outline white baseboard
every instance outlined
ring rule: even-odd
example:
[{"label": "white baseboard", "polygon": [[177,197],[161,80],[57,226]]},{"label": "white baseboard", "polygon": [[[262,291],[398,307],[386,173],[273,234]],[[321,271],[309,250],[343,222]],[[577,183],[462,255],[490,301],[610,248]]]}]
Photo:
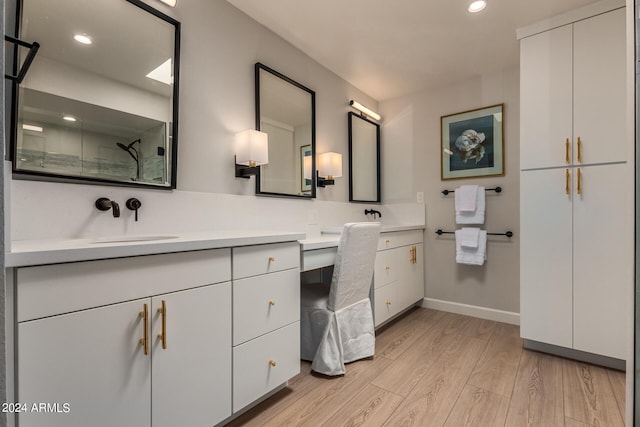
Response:
[{"label": "white baseboard", "polygon": [[520,325],[520,317],[519,313],[509,312],[501,310],[469,305],[460,303],[440,300],[425,297],[422,303],[422,307],[465,315],[505,323],[516,325]]}]

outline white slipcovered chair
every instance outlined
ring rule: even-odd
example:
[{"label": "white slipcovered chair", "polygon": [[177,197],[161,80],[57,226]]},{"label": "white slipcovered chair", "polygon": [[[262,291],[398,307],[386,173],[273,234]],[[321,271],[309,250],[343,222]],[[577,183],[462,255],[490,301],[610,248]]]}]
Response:
[{"label": "white slipcovered chair", "polygon": [[375,335],[373,313],[369,297],[380,230],[380,223],[345,223],[337,251],[331,284],[316,283],[301,285],[301,359],[313,361],[311,367],[313,371],[327,375],[340,375],[345,373],[345,364],[360,359],[373,356],[375,348]]}]

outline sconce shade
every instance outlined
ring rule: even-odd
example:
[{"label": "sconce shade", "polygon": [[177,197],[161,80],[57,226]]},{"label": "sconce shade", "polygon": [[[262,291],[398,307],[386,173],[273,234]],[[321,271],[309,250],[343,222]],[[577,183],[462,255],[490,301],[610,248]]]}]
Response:
[{"label": "sconce shade", "polygon": [[350,100],[350,106],[355,109],[363,113],[367,116],[375,120],[380,121],[381,117],[380,115],[361,104],[353,100]]},{"label": "sconce shade", "polygon": [[318,156],[318,172],[321,177],[325,177],[331,179],[342,176],[342,155],[338,153],[332,152],[326,152]]},{"label": "sconce shade", "polygon": [[249,129],[237,134],[235,140],[235,145],[236,163],[242,165],[253,167],[266,164],[268,163],[268,134],[266,133],[251,129]]}]

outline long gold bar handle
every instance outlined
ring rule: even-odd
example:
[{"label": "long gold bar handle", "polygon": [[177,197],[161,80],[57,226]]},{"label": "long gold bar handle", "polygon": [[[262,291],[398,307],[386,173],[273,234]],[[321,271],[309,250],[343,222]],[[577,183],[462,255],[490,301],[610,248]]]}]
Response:
[{"label": "long gold bar handle", "polygon": [[162,331],[159,335],[158,333],[158,338],[162,340],[162,348],[165,349],[167,348],[167,339],[166,320],[167,316],[166,301],[162,299],[161,306],[157,311],[162,315]]},{"label": "long gold bar handle", "polygon": [[581,139],[578,135],[577,142],[577,159],[578,163],[582,163],[581,150]]},{"label": "long gold bar handle", "polygon": [[570,143],[569,138],[566,138],[565,147],[565,153],[566,151],[565,158],[566,164],[569,164],[570,162],[570,152],[569,154]]},{"label": "long gold bar handle", "polygon": [[569,169],[566,169],[565,174],[565,191],[568,196],[570,193],[570,174]]},{"label": "long gold bar handle", "polygon": [[138,315],[143,318],[143,338],[139,339],[139,343],[143,345],[144,351],[144,355],[148,355],[149,348],[148,331],[148,306],[145,302],[143,309]]},{"label": "long gold bar handle", "polygon": [[413,246],[412,249],[412,255],[413,255],[412,259],[412,263],[415,264],[417,263],[417,250],[416,246]]},{"label": "long gold bar handle", "polygon": [[578,195],[582,194],[581,181],[581,170],[579,167],[577,170],[577,193]]}]

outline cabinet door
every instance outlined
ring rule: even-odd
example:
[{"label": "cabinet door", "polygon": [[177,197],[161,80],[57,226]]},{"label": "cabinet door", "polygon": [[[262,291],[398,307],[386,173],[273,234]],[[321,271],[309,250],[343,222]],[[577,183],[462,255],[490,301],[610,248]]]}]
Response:
[{"label": "cabinet door", "polygon": [[409,248],[414,248],[414,257],[413,261],[410,261],[409,270],[410,273],[407,292],[408,300],[408,304],[412,304],[424,298],[424,257],[423,244],[421,243],[412,246]]},{"label": "cabinet door", "polygon": [[520,275],[521,289],[521,334],[523,338],[570,348],[572,347],[572,205],[571,196],[565,193],[565,168],[522,172],[520,177],[521,193],[520,209],[521,227]]},{"label": "cabinet door", "polygon": [[626,160],[627,151],[626,122],[626,58],[625,9],[616,10],[574,23],[574,144],[581,138],[581,162],[577,161],[577,145],[574,150],[574,163],[600,163]]},{"label": "cabinet door", "polygon": [[[154,427],[186,425],[196,427],[213,426],[231,414],[231,283],[218,284],[160,296],[152,298],[152,338],[153,358],[152,371],[153,377],[152,394],[154,403],[152,417]],[[162,345],[162,339],[157,335],[163,333],[161,313],[157,311],[162,305],[165,300],[166,350]]]},{"label": "cabinet door", "polygon": [[633,234],[632,209],[629,205],[625,181],[628,165],[623,164],[585,167],[581,169],[581,195],[574,198],[574,294],[573,301],[574,335],[574,348],[585,351],[625,360],[625,350],[627,285],[632,281],[632,258],[629,254],[633,251]]},{"label": "cabinet door", "polygon": [[151,355],[145,355],[139,341],[143,335],[144,321],[138,314],[149,300],[139,300],[73,313],[20,323],[18,327],[18,385],[18,398],[19,402],[59,404],[64,412],[63,404],[68,403],[69,413],[32,412],[19,415],[20,427],[41,426],[45,427],[124,426],[151,426]]},{"label": "cabinet door", "polygon": [[566,139],[572,140],[572,26],[568,25],[522,39],[520,43],[521,54],[520,61],[521,84],[520,89],[521,104],[520,109],[520,168],[527,169],[566,165]]}]

